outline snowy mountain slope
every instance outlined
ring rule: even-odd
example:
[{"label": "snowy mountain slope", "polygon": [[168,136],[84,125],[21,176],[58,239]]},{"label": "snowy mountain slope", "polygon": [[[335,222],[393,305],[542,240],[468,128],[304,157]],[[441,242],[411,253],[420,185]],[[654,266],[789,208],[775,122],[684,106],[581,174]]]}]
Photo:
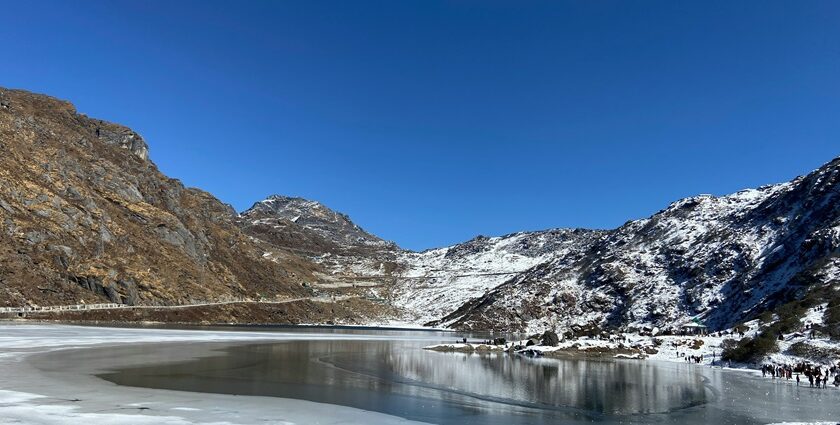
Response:
[{"label": "snowy mountain slope", "polygon": [[[786,183],[745,190],[726,196],[701,195],[680,200],[648,218],[629,222],[614,230],[558,229],[488,238],[482,236],[458,245],[421,252],[404,251],[363,231],[345,216],[312,202],[297,198],[271,197],[241,215],[247,220],[246,232],[268,241],[287,231],[283,244],[294,247],[310,245],[305,250],[330,273],[333,280],[380,282],[380,292],[391,304],[405,312],[405,320],[461,328],[518,330],[610,328],[674,327],[696,317],[714,329],[728,327],[783,302],[800,297],[813,288],[838,282],[840,273],[840,157],[808,175]],[[263,233],[248,232],[267,225]]]},{"label": "snowy mountain slope", "polygon": [[[314,283],[316,287],[334,286],[338,283],[351,286],[385,288],[369,295],[386,296],[390,303],[406,312],[402,319],[417,323],[424,323],[447,315],[471,299],[477,297],[534,266],[574,247],[578,239],[592,239],[599,231],[562,229],[534,232],[525,232],[491,238],[480,236],[462,244],[420,252],[407,251],[368,233],[355,224],[345,215],[334,211],[314,201],[275,195],[261,201],[239,215],[239,222],[245,233],[275,247],[302,253],[323,267],[327,274],[321,276],[324,282]],[[273,258],[276,254],[266,253]]]},{"label": "snowy mountain slope", "polygon": [[730,326],[779,303],[800,297],[812,287],[838,282],[840,204],[840,158],[806,176],[787,183],[743,191],[723,197],[699,196],[678,201],[648,219],[634,221],[606,234],[592,246],[582,248],[580,260],[562,255],[515,277],[482,297],[466,304],[440,322],[451,326],[537,330],[543,328],[597,325],[619,328],[650,326],[672,327],[697,316],[713,329]]},{"label": "snowy mountain slope", "polygon": [[471,299],[479,296],[536,265],[542,263],[555,256],[573,249],[580,241],[590,239],[599,233],[598,231],[558,229],[546,231],[521,233],[491,238],[480,236],[468,242],[450,247],[431,250],[419,253],[403,252],[396,261],[404,266],[393,289],[393,304],[413,313],[414,319],[420,322],[429,322],[450,313]]},{"label": "snowy mountain slope", "polygon": [[490,238],[481,236],[457,245],[420,252],[402,250],[392,244],[387,244],[363,231],[344,215],[334,212],[318,203],[302,199],[273,196],[241,214],[241,223],[246,233],[280,247],[306,253],[329,273],[322,276],[324,282],[314,283],[316,287],[334,287],[337,283],[356,287],[377,288],[368,295],[386,296],[390,304],[402,310],[405,315],[400,319],[416,323],[427,323],[451,313],[470,300],[481,295],[536,265],[546,261],[561,253],[574,249],[581,241],[596,238],[600,231],[559,229],[535,232],[525,232]]}]

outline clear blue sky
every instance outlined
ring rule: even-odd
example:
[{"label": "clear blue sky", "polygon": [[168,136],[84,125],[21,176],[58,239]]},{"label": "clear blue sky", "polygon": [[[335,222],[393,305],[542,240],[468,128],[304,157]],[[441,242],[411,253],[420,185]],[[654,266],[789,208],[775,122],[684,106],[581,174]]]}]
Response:
[{"label": "clear blue sky", "polygon": [[555,227],[614,228],[629,219],[645,217],[679,198],[702,193],[722,194],[802,175],[840,154],[840,2],[836,1],[458,1],[226,1],[45,1],[3,2],[0,37],[3,41],[0,85],[46,93],[73,101],[82,113],[128,125],[144,135],[151,147],[151,157],[165,173],[210,192],[241,210],[272,193],[303,196],[343,211],[368,230],[412,249],[446,245],[473,237]]}]

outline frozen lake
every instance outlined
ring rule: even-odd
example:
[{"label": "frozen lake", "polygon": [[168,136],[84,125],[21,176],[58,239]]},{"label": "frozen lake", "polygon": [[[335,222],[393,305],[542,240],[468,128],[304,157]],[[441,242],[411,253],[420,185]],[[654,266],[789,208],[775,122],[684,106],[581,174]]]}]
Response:
[{"label": "frozen lake", "polygon": [[[153,415],[178,418],[170,423],[285,421],[292,423],[364,423],[513,424],[591,423],[763,424],[786,421],[827,421],[840,417],[840,392],[836,388],[812,389],[760,378],[752,374],[686,364],[632,360],[535,359],[499,354],[442,353],[422,350],[422,346],[454,339],[452,334],[400,331],[302,329],[265,329],[261,331],[198,331],[40,326],[23,332],[25,326],[9,327],[22,335],[42,334],[0,356],[0,418],[4,415],[2,390],[13,389],[51,399],[48,403],[69,405],[58,417],[77,418],[100,414],[132,417]],[[26,407],[43,408],[48,400],[36,399],[19,403],[23,409],[15,418],[25,421]],[[30,352],[25,361],[10,369],[8,359],[16,352]],[[32,349],[40,344],[50,346],[49,351]],[[14,379],[30,381],[15,386]],[[89,344],[97,347],[77,349]]]}]

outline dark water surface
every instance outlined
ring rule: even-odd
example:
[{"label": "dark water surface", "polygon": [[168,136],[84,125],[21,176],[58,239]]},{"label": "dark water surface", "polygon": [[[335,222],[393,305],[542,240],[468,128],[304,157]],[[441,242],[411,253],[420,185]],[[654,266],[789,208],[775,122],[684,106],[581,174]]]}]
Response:
[{"label": "dark water surface", "polygon": [[231,344],[216,351],[212,356],[174,363],[128,368],[101,375],[104,379],[121,385],[200,392],[292,398],[347,406],[394,415],[413,420],[443,424],[497,424],[622,423],[735,424],[768,423],[760,418],[782,416],[787,389],[771,394],[754,386],[766,383],[736,373],[717,371],[691,365],[632,360],[532,359],[514,355],[445,353],[422,350],[431,341],[420,339],[401,339],[404,333],[392,332],[390,340],[346,340],[320,339],[244,345]]}]

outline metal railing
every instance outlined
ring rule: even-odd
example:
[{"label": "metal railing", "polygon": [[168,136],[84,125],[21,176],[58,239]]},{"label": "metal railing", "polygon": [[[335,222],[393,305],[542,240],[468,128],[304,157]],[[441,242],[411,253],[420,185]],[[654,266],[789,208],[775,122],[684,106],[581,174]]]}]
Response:
[{"label": "metal railing", "polygon": [[26,313],[70,311],[82,311],[112,309],[172,309],[229,304],[246,303],[273,304],[280,304],[306,300],[317,302],[334,302],[359,297],[344,295],[320,295],[311,297],[289,298],[282,297],[268,298],[262,297],[255,299],[244,297],[224,297],[211,301],[190,300],[183,304],[161,305],[132,305],[113,303],[81,304],[53,306],[32,306],[10,307],[0,307],[0,314],[7,313],[15,314]]},{"label": "metal railing", "polygon": [[40,312],[63,311],[89,310],[110,309],[129,307],[128,305],[113,303],[102,303],[100,304],[80,304],[56,306],[35,306],[13,307],[0,307],[0,313],[21,313]]}]

